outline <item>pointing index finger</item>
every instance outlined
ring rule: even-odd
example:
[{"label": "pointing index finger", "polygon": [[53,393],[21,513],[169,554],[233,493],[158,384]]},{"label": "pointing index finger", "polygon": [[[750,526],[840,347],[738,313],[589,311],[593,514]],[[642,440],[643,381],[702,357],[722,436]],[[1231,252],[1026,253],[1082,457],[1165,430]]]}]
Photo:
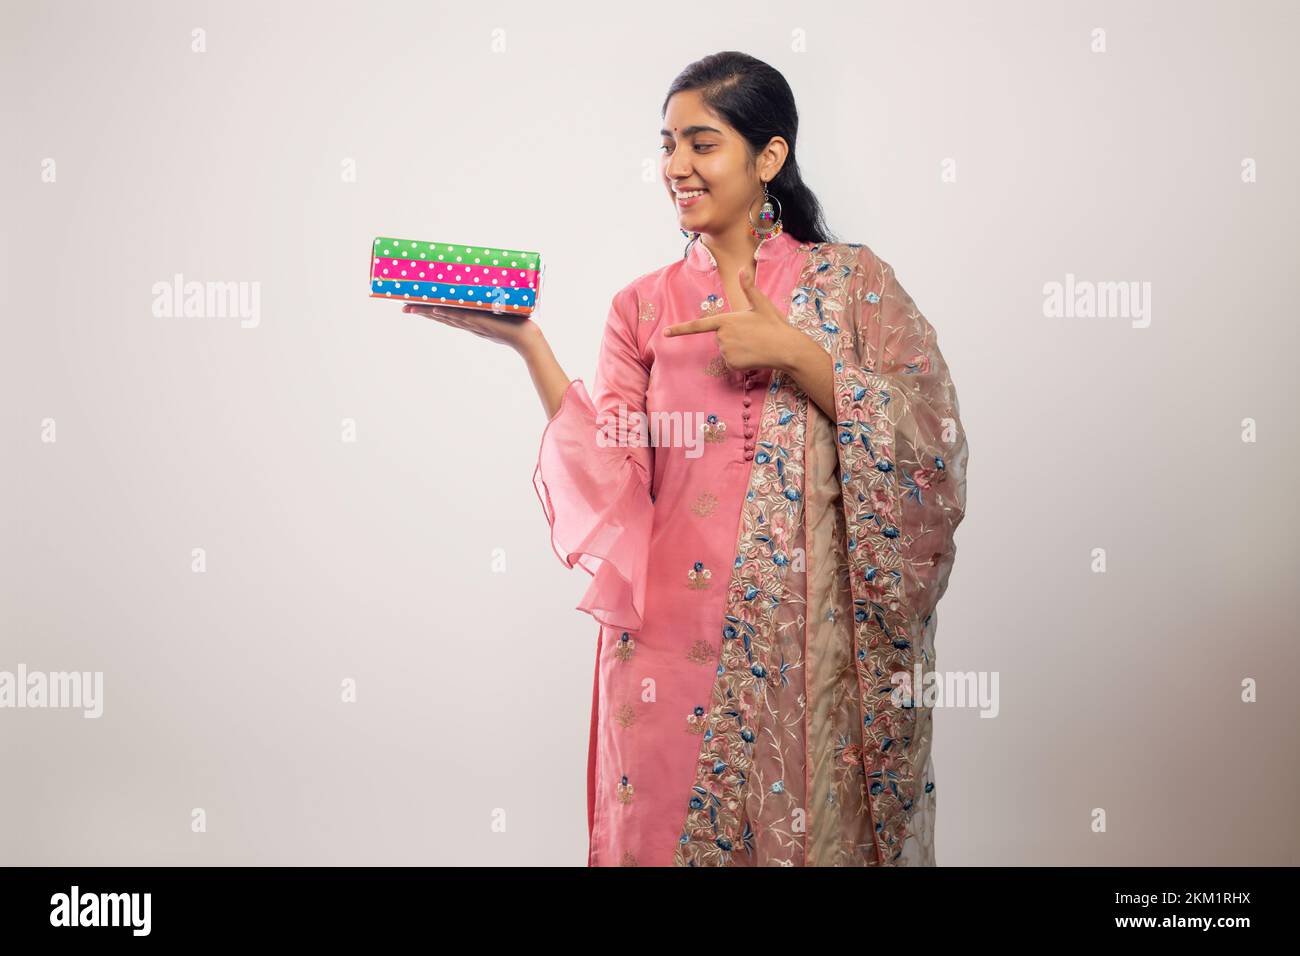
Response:
[{"label": "pointing index finger", "polygon": [[677,335],[689,334],[720,329],[720,315],[710,317],[702,317],[666,327],[664,331],[665,336],[670,337]]}]

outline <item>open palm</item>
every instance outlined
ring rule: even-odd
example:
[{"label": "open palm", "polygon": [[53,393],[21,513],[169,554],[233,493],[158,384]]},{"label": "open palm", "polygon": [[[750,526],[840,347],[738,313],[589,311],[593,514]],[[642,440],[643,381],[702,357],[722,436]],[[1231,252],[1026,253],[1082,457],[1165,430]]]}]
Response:
[{"label": "open palm", "polygon": [[488,312],[413,303],[407,303],[401,311],[432,319],[448,326],[466,330],[491,341],[508,346],[517,350],[534,335],[540,334],[540,328],[530,318],[517,316],[499,316]]}]

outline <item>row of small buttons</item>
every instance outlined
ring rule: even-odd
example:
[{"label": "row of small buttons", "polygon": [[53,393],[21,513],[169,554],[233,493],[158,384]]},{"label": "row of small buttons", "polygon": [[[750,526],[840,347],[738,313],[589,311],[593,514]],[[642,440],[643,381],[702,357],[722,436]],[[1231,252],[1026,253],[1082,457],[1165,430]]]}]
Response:
[{"label": "row of small buttons", "polygon": [[744,384],[745,396],[742,401],[744,408],[743,414],[745,443],[744,448],[744,461],[752,461],[754,457],[754,429],[750,419],[751,398],[748,393],[754,388],[754,369],[745,370]]}]

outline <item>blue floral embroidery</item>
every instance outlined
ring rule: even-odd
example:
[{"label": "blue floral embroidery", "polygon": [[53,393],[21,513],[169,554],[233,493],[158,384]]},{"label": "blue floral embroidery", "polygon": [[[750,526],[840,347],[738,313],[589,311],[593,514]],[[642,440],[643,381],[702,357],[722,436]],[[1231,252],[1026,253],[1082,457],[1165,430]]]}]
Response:
[{"label": "blue floral embroidery", "polygon": [[698,704],[687,718],[687,728],[688,732],[697,733],[704,733],[707,728],[707,724],[706,709]]},{"label": "blue floral embroidery", "polygon": [[720,422],[716,414],[709,414],[706,418],[706,424],[702,427],[703,437],[706,442],[717,443],[725,440],[726,436],[726,426],[725,422]]},{"label": "blue floral embroidery", "polygon": [[701,302],[700,307],[702,315],[708,315],[721,310],[725,307],[724,302],[718,295],[710,293],[705,301]]},{"label": "blue floral embroidery", "polygon": [[634,795],[634,787],[630,784],[627,775],[622,775],[621,780],[617,788],[617,794],[620,801],[625,805],[631,803]]}]

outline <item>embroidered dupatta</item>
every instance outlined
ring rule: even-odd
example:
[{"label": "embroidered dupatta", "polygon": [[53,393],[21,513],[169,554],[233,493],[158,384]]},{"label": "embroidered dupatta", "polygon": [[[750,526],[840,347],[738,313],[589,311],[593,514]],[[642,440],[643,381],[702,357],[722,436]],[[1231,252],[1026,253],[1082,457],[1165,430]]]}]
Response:
[{"label": "embroidered dupatta", "polygon": [[861,243],[814,244],[795,289],[787,318],[831,353],[837,421],[832,422],[785,376],[775,371],[764,399],[751,476],[742,509],[722,628],[722,646],[693,784],[675,865],[934,865],[935,778],[931,757],[932,715],[921,692],[935,667],[936,604],[945,592],[955,556],[954,533],[964,514],[968,452],[955,390],[932,328],[897,281],[892,268]]}]

